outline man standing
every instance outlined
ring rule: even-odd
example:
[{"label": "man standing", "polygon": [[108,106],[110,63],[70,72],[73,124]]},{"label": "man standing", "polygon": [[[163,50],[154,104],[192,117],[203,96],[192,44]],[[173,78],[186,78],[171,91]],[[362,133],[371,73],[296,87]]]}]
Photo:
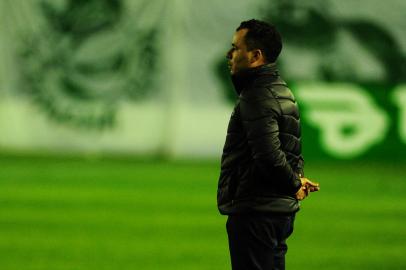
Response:
[{"label": "man standing", "polygon": [[279,75],[275,62],[282,48],[281,36],[273,25],[257,20],[249,20],[241,23],[233,37],[232,47],[227,55],[233,83],[239,98],[230,119],[221,162],[221,170],[218,187],[217,199],[219,211],[228,216],[227,227],[232,268],[234,270],[277,270],[285,269],[286,240],[292,232],[295,214],[299,209],[298,200],[304,199],[310,192],[319,190],[319,185],[303,177],[303,160],[301,152],[301,139],[299,110],[293,94]]}]

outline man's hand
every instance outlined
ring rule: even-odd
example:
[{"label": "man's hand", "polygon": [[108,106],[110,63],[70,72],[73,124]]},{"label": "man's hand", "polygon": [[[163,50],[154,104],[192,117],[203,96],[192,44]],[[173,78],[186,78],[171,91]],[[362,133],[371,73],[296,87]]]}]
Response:
[{"label": "man's hand", "polygon": [[296,197],[298,200],[302,200],[306,198],[309,194],[311,192],[315,192],[320,190],[320,187],[318,183],[313,182],[308,179],[303,177],[302,178],[300,174],[299,175],[302,185],[298,192],[296,193]]},{"label": "man's hand", "polygon": [[299,190],[296,194],[296,199],[298,200],[302,200],[306,198],[308,194],[307,190],[306,192],[306,187],[302,186],[301,187]]},{"label": "man's hand", "polygon": [[320,186],[319,183],[317,183],[313,182],[306,178],[302,178],[299,174],[302,185],[302,187],[305,187],[308,195],[309,192],[313,192],[318,191],[320,190]]}]

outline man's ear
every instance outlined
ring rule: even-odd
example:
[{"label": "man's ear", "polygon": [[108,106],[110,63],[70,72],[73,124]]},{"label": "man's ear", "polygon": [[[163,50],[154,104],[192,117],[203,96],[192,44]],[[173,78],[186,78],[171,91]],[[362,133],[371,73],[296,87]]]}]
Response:
[{"label": "man's ear", "polygon": [[261,63],[265,62],[264,56],[261,50],[259,49],[255,49],[251,51],[251,63],[257,62]]}]

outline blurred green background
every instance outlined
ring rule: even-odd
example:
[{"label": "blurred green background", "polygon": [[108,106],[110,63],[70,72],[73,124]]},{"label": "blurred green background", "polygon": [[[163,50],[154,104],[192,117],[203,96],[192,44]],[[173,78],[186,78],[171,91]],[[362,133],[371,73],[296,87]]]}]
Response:
[{"label": "blurred green background", "polygon": [[258,18],[275,23],[284,38],[284,48],[278,62],[282,75],[295,93],[302,113],[303,143],[306,176],[321,183],[321,191],[303,202],[295,223],[295,232],[288,241],[287,269],[406,269],[406,231],[406,167],[406,42],[404,12],[406,4],[400,0],[325,1],[261,0],[245,1],[123,0],[2,0],[0,7],[0,269],[230,269],[224,216],[219,215],[216,208],[216,193],[221,154],[228,121],[236,97],[230,84],[225,58],[234,30],[243,19]]}]

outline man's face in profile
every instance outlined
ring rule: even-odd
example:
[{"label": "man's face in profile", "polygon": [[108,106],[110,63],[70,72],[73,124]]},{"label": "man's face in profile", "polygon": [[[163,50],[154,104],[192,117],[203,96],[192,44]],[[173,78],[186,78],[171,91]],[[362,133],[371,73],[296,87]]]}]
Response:
[{"label": "man's face in profile", "polygon": [[242,70],[249,68],[249,59],[248,54],[247,47],[245,43],[245,36],[248,31],[248,29],[241,29],[234,33],[234,34],[232,42],[232,48],[227,52],[228,66],[229,66],[231,75],[232,75],[236,74]]}]

